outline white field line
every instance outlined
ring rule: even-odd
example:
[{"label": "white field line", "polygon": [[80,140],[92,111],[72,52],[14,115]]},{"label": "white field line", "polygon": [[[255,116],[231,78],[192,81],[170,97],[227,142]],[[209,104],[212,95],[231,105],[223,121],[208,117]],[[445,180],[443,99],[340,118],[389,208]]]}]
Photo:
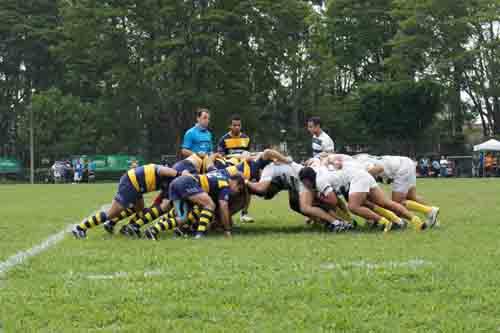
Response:
[{"label": "white field line", "polygon": [[368,270],[381,269],[389,269],[402,268],[406,267],[415,269],[422,266],[427,266],[432,264],[431,262],[420,259],[412,259],[407,261],[393,261],[376,263],[372,263],[364,261],[357,261],[345,263],[326,263],[321,265],[321,268],[330,270],[335,269],[358,268],[363,268]]},{"label": "white field line", "polygon": [[135,273],[123,272],[116,272],[105,274],[83,274],[82,276],[85,278],[92,280],[108,280],[131,277],[134,276],[138,275],[142,275],[145,277],[151,277],[160,276],[164,274],[162,271],[158,270],[153,270],[155,271],[149,271],[133,274]]},{"label": "white field line", "polygon": [[[74,224],[72,224],[67,226],[62,230],[50,236],[40,243],[27,250],[18,252],[14,255],[8,258],[4,261],[0,263],[0,275],[3,275],[11,269],[23,263],[28,259],[32,257],[36,256],[54,246],[58,243],[63,240],[66,235],[70,232]],[[109,205],[103,205],[100,210],[106,209]],[[97,211],[93,213],[94,215]]]}]

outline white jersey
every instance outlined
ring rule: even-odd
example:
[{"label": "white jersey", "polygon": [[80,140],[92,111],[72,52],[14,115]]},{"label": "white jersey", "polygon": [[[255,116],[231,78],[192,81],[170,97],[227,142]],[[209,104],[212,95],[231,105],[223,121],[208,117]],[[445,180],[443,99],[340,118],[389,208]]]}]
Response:
[{"label": "white jersey", "polygon": [[281,164],[271,163],[264,168],[261,175],[260,181],[267,181],[278,180],[288,189],[295,189],[300,192],[301,192],[305,189],[299,179],[299,173],[304,166],[297,163],[293,162],[289,164]]},{"label": "white jersey", "polygon": [[334,143],[330,136],[326,133],[322,131],[319,136],[313,136],[312,143],[313,156],[315,157],[319,155],[319,154],[323,152],[328,153],[333,153],[335,149]]}]

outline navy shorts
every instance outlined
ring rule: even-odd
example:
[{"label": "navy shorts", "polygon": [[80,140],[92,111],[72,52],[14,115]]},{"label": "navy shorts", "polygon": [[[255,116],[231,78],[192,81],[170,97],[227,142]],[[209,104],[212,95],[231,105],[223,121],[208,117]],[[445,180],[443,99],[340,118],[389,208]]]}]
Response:
[{"label": "navy shorts", "polygon": [[118,190],[115,196],[114,200],[116,201],[125,208],[133,208],[136,204],[136,202],[142,198],[142,194],[137,191],[132,184],[127,174],[124,174],[120,179]]},{"label": "navy shorts", "polygon": [[194,195],[204,192],[198,183],[193,177],[189,176],[180,176],[173,181],[170,185],[169,192],[169,196],[170,200],[183,200],[188,198]]},{"label": "navy shorts", "polygon": [[181,173],[186,170],[193,175],[197,175],[198,173],[197,169],[195,167],[191,162],[186,160],[182,160],[174,164],[172,168]]}]

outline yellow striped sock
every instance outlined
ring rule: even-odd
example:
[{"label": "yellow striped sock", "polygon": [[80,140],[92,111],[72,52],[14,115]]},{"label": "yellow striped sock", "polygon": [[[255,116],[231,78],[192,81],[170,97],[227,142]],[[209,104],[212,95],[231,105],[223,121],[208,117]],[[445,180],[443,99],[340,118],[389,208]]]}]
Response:
[{"label": "yellow striped sock", "polygon": [[409,210],[422,213],[424,214],[428,214],[432,211],[432,207],[425,205],[422,204],[415,201],[409,200],[408,199],[405,203],[405,205]]}]

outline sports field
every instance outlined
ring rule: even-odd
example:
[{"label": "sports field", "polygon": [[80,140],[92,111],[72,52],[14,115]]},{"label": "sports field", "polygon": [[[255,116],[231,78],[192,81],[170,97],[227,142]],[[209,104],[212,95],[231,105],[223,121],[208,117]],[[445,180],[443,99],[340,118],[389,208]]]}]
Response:
[{"label": "sports field", "polygon": [[[500,332],[500,181],[495,179],[473,180],[419,180],[418,190],[434,204],[441,206],[440,227],[420,233],[410,230],[386,234],[362,230],[345,234],[329,234],[316,227],[306,226],[303,218],[288,210],[286,194],[273,201],[254,200],[250,212],[258,222],[238,226],[231,241],[212,235],[204,240],[173,239],[168,235],[158,242],[126,239],[120,236],[110,237],[100,228],[90,230],[86,240],[75,240],[68,234],[60,241],[42,242],[111,201],[116,189],[114,184],[84,185],[0,185],[1,213],[0,242],[0,324],[5,332],[229,332],[326,331],[349,332]],[[32,257],[11,256],[30,249]]]}]

